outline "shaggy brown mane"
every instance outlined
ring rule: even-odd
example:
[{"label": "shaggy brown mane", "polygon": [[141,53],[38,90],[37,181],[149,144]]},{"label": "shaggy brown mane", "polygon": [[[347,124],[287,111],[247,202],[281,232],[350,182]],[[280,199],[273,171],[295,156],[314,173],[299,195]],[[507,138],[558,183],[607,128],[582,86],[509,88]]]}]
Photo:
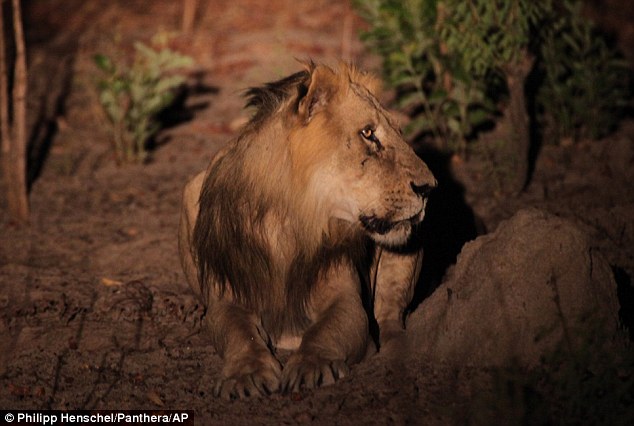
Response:
[{"label": "shaggy brown mane", "polygon": [[369,262],[371,254],[367,251],[366,240],[358,238],[358,234],[350,233],[345,237],[334,240],[324,236],[316,252],[308,252],[300,243],[287,270],[280,265],[267,240],[265,218],[275,210],[266,198],[258,197],[257,190],[250,189],[243,176],[233,168],[230,161],[220,161],[209,175],[203,187],[200,199],[200,213],[194,229],[193,253],[199,264],[199,279],[205,294],[214,286],[223,295],[229,290],[239,303],[262,315],[263,326],[273,335],[278,335],[284,330],[302,331],[309,322],[305,311],[307,299],[314,284],[328,267],[341,263],[348,263],[354,267]]},{"label": "shaggy brown mane", "polygon": [[[302,330],[308,322],[305,311],[306,301],[314,284],[328,267],[343,262],[356,265],[367,260],[366,239],[362,234],[340,225],[335,227],[335,232],[322,235],[309,235],[311,241],[307,241],[306,228],[310,226],[312,217],[305,217],[297,208],[297,200],[304,196],[304,188],[291,188],[291,166],[288,160],[286,138],[278,132],[274,135],[268,133],[291,114],[297,114],[299,102],[306,96],[315,64],[306,64],[307,69],[280,80],[246,91],[247,107],[256,107],[254,115],[242,133],[228,147],[210,169],[202,188],[199,201],[199,214],[193,232],[192,253],[198,264],[199,280],[206,294],[212,285],[221,295],[229,291],[238,302],[261,315],[266,327],[274,334],[286,329]],[[280,253],[272,248],[270,224],[271,219],[275,223],[290,221],[290,227],[281,227],[291,247],[292,258],[280,259]],[[346,92],[356,71],[342,66],[337,74],[341,92]]]},{"label": "shaggy brown mane", "polygon": [[[294,95],[298,103],[306,94],[311,75],[317,66],[313,61],[303,63],[305,69],[282,79],[259,86],[247,89],[244,95],[247,99],[245,108],[254,107],[256,111],[249,122],[247,128],[252,130],[257,128],[270,117],[276,113],[280,107],[290,98]],[[358,84],[362,85],[376,96],[381,90],[381,82],[372,75],[361,71],[351,64],[340,63],[337,70],[330,70],[340,78],[340,88],[356,88]],[[294,110],[298,109],[295,103]],[[372,99],[372,103],[377,102]]]},{"label": "shaggy brown mane", "polygon": [[[307,85],[310,79],[310,74],[309,70],[304,70],[277,81],[268,83],[262,86],[249,88],[244,94],[247,99],[246,108],[253,107],[257,110],[249,122],[249,127],[254,129],[258,127],[268,118],[273,115],[284,102],[295,94],[299,100],[306,94]],[[310,68],[315,67],[311,63]]]}]

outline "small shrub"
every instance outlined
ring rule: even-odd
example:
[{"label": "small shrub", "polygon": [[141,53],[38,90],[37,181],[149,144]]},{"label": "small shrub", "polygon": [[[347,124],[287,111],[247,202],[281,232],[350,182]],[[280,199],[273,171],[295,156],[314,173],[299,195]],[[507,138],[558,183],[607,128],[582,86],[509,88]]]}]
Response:
[{"label": "small shrub", "polygon": [[429,134],[447,150],[462,152],[466,151],[466,141],[478,127],[494,119],[499,112],[498,103],[505,84],[504,77],[506,67],[519,61],[528,43],[529,26],[541,16],[543,7],[527,0],[504,1],[412,0],[403,2],[391,0],[357,0],[356,4],[362,16],[372,25],[362,38],[382,56],[384,76],[388,83],[397,89],[399,96],[398,105],[409,110],[412,115],[412,121],[408,129],[411,134]]},{"label": "small shrub", "polygon": [[[125,60],[117,61],[103,53],[95,55],[94,62],[104,75],[97,83],[100,103],[110,123],[117,162],[143,162],[147,156],[146,146],[148,141],[160,128],[155,118],[158,113],[170,105],[174,99],[174,90],[185,81],[185,77],[176,70],[191,66],[193,62],[191,58],[178,53],[164,46],[149,46],[138,41],[134,46],[134,58],[130,66]],[[122,58],[124,54],[118,53],[117,57]]]},{"label": "small shrub", "polygon": [[509,139],[519,139],[506,145],[513,150],[508,157],[516,156],[520,162],[527,161],[528,120],[524,89],[524,84],[536,60],[540,67],[542,78],[537,89],[537,105],[542,121],[547,120],[561,136],[598,138],[611,130],[622,117],[629,98],[626,66],[582,14],[580,0],[566,0],[562,3],[545,0],[406,0],[356,0],[356,7],[371,27],[361,37],[383,58],[383,72],[386,82],[397,90],[397,104],[411,114],[410,135],[429,135],[447,151],[465,152],[467,142],[484,123],[497,121],[503,113],[510,121]]},{"label": "small shrub", "polygon": [[542,113],[542,120],[547,130],[555,140],[569,139],[573,140],[601,138],[614,130],[630,105],[629,70],[627,62],[620,58],[616,50],[608,46],[606,40],[598,34],[594,26],[581,13],[581,2],[573,0],[563,1],[563,12],[553,17],[549,25],[545,27],[541,36],[539,68],[544,80],[538,91],[537,101]]}]

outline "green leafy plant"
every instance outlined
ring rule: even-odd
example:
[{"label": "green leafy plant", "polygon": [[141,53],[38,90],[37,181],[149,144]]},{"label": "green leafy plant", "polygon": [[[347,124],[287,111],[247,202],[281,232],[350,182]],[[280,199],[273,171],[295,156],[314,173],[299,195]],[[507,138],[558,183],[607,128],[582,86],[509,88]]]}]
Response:
[{"label": "green leafy plant", "polygon": [[493,119],[498,110],[497,103],[499,97],[493,92],[504,85],[505,68],[520,60],[528,44],[530,24],[541,17],[543,8],[528,0],[503,1],[415,0],[402,1],[386,0],[358,0],[356,4],[362,15],[372,26],[363,36],[364,40],[382,56],[384,75],[390,85],[397,88],[399,95],[398,105],[411,111],[413,118],[408,130],[413,134],[427,133],[441,142],[442,147],[448,150],[462,152],[466,149],[466,140],[477,127]]},{"label": "green leafy plant", "polygon": [[[94,55],[94,62],[104,75],[97,83],[100,103],[112,127],[112,135],[117,162],[143,162],[147,156],[146,143],[160,128],[155,116],[174,101],[174,90],[185,81],[185,77],[176,71],[192,65],[193,61],[190,57],[178,53],[164,46],[149,46],[138,41],[134,46],[134,58],[131,65],[122,59],[118,61],[104,54]],[[117,57],[124,57],[121,52]]]},{"label": "green leafy plant", "polygon": [[593,24],[582,16],[580,1],[567,0],[562,3],[565,12],[554,17],[541,36],[540,53],[540,70],[543,76],[543,83],[539,89],[537,100],[543,114],[542,120],[555,140],[569,139],[573,140],[601,138],[614,129],[630,104],[630,94],[628,77],[629,69],[627,62],[619,57],[618,52],[607,44],[605,39],[598,34]]},{"label": "green leafy plant", "polygon": [[397,105],[411,113],[413,119],[405,129],[408,134],[430,135],[449,150],[463,150],[465,138],[475,126],[487,118],[490,105],[484,105],[484,88],[468,76],[454,58],[447,55],[447,48],[438,31],[443,15],[439,13],[437,0],[404,1],[388,0],[365,0],[355,2],[362,15],[372,26],[362,37],[383,57],[383,72],[385,80],[398,91]]},{"label": "green leafy plant", "polygon": [[546,0],[356,0],[357,10],[371,26],[361,37],[382,57],[384,80],[397,91],[397,105],[410,114],[412,120],[406,129],[410,135],[427,136],[447,151],[465,153],[467,144],[486,123],[507,122],[501,127],[505,132],[496,161],[505,162],[514,175],[510,180],[517,191],[524,187],[528,173],[528,157],[530,145],[530,126],[525,85],[536,63],[540,64],[543,77],[538,93],[538,110],[561,134],[597,137],[610,130],[621,117],[629,95],[627,79],[623,74],[624,66],[580,11],[580,0],[567,0],[562,4]]},{"label": "green leafy plant", "polygon": [[509,176],[503,182],[507,188],[517,191],[522,190],[525,186],[528,175],[528,159],[530,147],[530,124],[526,106],[525,81],[533,68],[534,58],[530,51],[532,29],[540,24],[552,9],[551,0],[497,0],[493,1],[481,0],[448,0],[440,3],[447,10],[444,24],[440,30],[443,39],[447,45],[449,54],[456,57],[470,78],[484,86],[489,100],[500,106],[499,112],[506,124],[501,128],[507,130],[503,142],[495,156],[495,164],[500,168],[510,170]]}]

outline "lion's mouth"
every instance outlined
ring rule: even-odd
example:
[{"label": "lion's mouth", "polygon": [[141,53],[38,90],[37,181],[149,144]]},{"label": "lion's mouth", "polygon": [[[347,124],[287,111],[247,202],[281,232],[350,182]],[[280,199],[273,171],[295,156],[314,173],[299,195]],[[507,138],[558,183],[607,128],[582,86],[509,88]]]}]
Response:
[{"label": "lion's mouth", "polygon": [[395,221],[378,217],[375,215],[360,215],[359,219],[361,223],[366,231],[380,235],[385,235],[399,227],[415,225],[422,221],[423,213],[423,208],[418,213],[408,218]]}]

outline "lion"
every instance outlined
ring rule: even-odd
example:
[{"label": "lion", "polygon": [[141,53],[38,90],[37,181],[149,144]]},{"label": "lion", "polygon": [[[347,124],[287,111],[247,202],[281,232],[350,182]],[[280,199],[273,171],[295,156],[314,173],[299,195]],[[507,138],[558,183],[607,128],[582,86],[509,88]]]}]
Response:
[{"label": "lion", "polygon": [[[411,300],[421,264],[422,251],[401,251],[424,216],[427,199],[437,180],[404,140],[396,120],[377,100],[380,81],[350,65],[327,66],[310,62],[298,73],[247,91],[248,105],[256,111],[239,135],[213,157],[207,170],[194,177],[184,188],[178,247],[188,284],[201,296],[207,308],[205,320],[213,346],[224,361],[220,379],[213,390],[216,396],[233,399],[267,395],[279,391],[291,392],[328,385],[349,374],[350,366],[360,361],[373,346],[369,321],[375,320],[379,328],[378,348],[404,329],[403,312]],[[283,367],[277,357],[277,349],[293,350]]]}]

